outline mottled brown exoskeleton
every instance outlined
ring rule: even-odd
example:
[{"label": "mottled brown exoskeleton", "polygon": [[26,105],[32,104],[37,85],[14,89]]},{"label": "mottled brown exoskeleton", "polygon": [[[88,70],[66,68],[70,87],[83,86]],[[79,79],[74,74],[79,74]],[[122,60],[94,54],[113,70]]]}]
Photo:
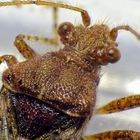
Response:
[{"label": "mottled brown exoskeleton", "polygon": [[[72,23],[66,22],[61,24],[58,29],[58,34],[62,43],[64,44],[64,48],[56,52],[47,53],[42,56],[38,54],[26,44],[25,40],[29,40],[44,41],[54,45],[58,45],[57,34],[55,34],[55,38],[53,39],[34,37],[26,35],[17,35],[15,42],[15,46],[27,60],[23,62],[19,63],[15,57],[11,55],[4,55],[0,57],[0,62],[6,61],[9,68],[3,72],[2,78],[3,84],[0,95],[0,140],[79,140],[114,140],[118,139],[125,140],[140,140],[140,133],[129,130],[115,130],[89,136],[84,136],[84,131],[88,122],[93,114],[106,114],[120,111],[140,106],[140,95],[134,95],[116,100],[98,109],[95,109],[96,95],[96,91],[100,78],[100,72],[101,66],[117,62],[120,58],[120,53],[117,47],[116,38],[119,30],[126,30],[130,32],[140,39],[140,35],[134,30],[131,27],[122,25],[111,29],[106,24],[100,24],[90,25],[90,18],[85,10],[75,7],[63,4],[37,0],[39,1],[24,1],[4,2],[0,2],[0,6],[20,5],[24,4],[47,5],[55,7],[54,12],[56,13],[57,7],[70,9],[81,12],[83,23],[83,25],[74,26]],[[55,20],[57,17],[55,14]]]}]

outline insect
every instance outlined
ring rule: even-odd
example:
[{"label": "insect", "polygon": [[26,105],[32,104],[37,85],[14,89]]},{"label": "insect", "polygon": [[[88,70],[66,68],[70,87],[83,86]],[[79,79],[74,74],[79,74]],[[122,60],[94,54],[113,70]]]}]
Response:
[{"label": "insect", "polygon": [[41,56],[31,48],[24,40],[42,40],[54,45],[58,45],[57,34],[54,39],[34,37],[27,35],[18,35],[15,40],[14,44],[19,51],[27,60],[23,62],[18,62],[15,56],[11,55],[6,55],[0,56],[0,61],[1,63],[5,61],[9,67],[3,73],[2,77],[3,85],[0,94],[0,139],[3,140],[23,140],[21,139],[30,140],[103,140],[108,139],[112,140],[119,139],[127,139],[140,140],[140,133],[132,130],[117,130],[104,132],[88,136],[84,136],[84,131],[89,121],[93,114],[107,114],[133,108],[140,106],[140,95],[134,95],[115,100],[100,108],[95,109],[96,95],[96,91],[100,78],[100,74],[101,66],[117,62],[121,57],[116,40],[119,30],[125,30],[130,32],[140,40],[140,35],[128,25],[117,26],[111,29],[105,24],[98,24],[90,25],[90,18],[87,12],[83,9],[64,4],[39,0],[36,1],[24,1],[4,2],[0,2],[0,6],[23,5],[27,4],[55,6],[54,11],[58,8],[64,8],[80,12],[82,17],[83,24],[76,26],[69,22],[64,22],[59,26],[57,31],[64,48],[56,52],[47,53]]}]

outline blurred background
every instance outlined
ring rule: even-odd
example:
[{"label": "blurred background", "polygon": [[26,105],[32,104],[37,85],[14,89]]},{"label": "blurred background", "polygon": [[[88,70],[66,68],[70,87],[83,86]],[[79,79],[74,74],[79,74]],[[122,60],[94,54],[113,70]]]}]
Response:
[{"label": "blurred background", "polygon": [[[135,94],[139,94],[140,92],[140,41],[136,39],[133,35],[126,31],[121,31],[117,39],[122,56],[120,61],[115,64],[102,67],[101,80],[100,84],[98,88],[97,97],[97,107],[101,106],[114,99],[125,96]],[[16,56],[18,60],[23,61],[23,57],[19,53],[13,44],[15,37],[19,34],[37,35],[41,37],[53,37],[53,31],[52,27],[53,23],[52,16],[52,8],[45,6],[25,6],[17,7],[11,6],[13,7],[1,7],[0,10],[0,55],[7,54],[12,54]],[[136,31],[140,33],[140,1],[138,0],[88,0],[84,1],[78,0],[55,0],[55,2],[59,2],[83,8],[87,10],[91,16],[91,20],[92,24],[104,22],[111,28],[115,26],[120,25],[127,24],[134,28]],[[94,115],[87,128],[86,134],[90,134],[108,130],[119,129],[128,129],[133,130],[140,131],[140,120],[139,122],[140,114],[140,108],[135,109],[126,111],[120,113],[116,113],[107,115],[95,116]],[[81,19],[80,14],[73,11],[68,10],[64,9],[59,9],[59,24],[65,21],[69,21],[77,25],[81,23]],[[37,51],[41,53],[49,51],[55,50],[53,46],[49,46],[46,44],[34,43],[28,42]],[[0,65],[0,74],[7,67],[5,63]]]}]

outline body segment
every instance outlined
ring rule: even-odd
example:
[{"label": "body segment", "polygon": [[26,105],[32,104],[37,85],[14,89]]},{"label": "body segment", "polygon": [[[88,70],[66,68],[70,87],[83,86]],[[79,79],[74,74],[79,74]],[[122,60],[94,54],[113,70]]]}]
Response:
[{"label": "body segment", "polygon": [[17,92],[23,93],[34,97],[38,99],[42,100],[54,105],[57,108],[64,111],[66,114],[70,114],[70,116],[86,116],[92,113],[93,108],[95,104],[95,98],[97,82],[99,78],[99,68],[95,66],[95,68],[90,72],[88,72],[81,68],[76,65],[75,63],[71,62],[68,63],[63,60],[60,60],[60,58],[58,58],[57,53],[49,53],[41,57],[36,57],[28,61],[21,63],[9,68],[9,69],[4,72],[3,77],[3,81],[4,85],[12,91],[16,93]]}]

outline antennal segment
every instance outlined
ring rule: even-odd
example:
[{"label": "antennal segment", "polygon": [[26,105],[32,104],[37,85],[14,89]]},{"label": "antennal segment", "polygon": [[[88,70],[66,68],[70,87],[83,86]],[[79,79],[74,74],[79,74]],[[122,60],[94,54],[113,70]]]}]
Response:
[{"label": "antennal segment", "polygon": [[122,26],[118,26],[112,29],[110,33],[110,37],[115,41],[117,37],[119,29],[120,30],[125,30],[131,32],[139,41],[140,39],[140,34],[135,31],[134,29],[127,25],[120,25]]},{"label": "antennal segment", "polygon": [[35,0],[37,1],[19,1],[5,2],[0,2],[0,8],[1,6],[5,6],[20,5],[27,5],[31,4],[40,5],[46,5],[54,7],[63,8],[73,10],[81,13],[83,23],[85,26],[89,26],[90,24],[90,18],[86,10],[84,10],[80,8],[64,4],[52,2],[45,1],[39,0]]}]

